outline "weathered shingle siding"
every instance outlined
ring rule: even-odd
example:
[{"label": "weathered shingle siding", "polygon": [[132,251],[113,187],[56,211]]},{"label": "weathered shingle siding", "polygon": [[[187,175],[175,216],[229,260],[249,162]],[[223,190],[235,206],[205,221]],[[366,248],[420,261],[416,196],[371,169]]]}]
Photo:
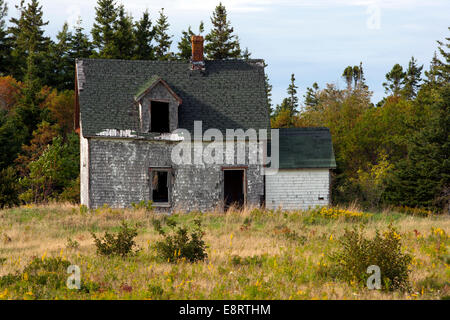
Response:
[{"label": "weathered shingle siding", "polygon": [[[291,169],[289,170],[280,170],[277,174],[266,176],[266,207],[270,209],[275,209],[279,207],[283,209],[307,209],[310,207],[328,205],[330,196],[330,178],[329,169]],[[323,197],[323,200],[319,200],[319,197]]]},{"label": "weathered shingle siding", "polygon": [[[172,164],[171,154],[174,143],[126,139],[104,139],[90,138],[90,207],[95,208],[107,204],[113,207],[129,207],[132,202],[136,203],[142,200],[150,200],[149,167],[172,167],[174,175],[172,188],[171,209],[185,211],[198,210],[205,211],[214,209],[221,206],[221,202],[223,198],[223,173],[221,165],[187,165],[177,166]],[[264,190],[263,176],[260,174],[260,165],[248,165],[247,174],[247,203],[251,205],[258,205]]]}]

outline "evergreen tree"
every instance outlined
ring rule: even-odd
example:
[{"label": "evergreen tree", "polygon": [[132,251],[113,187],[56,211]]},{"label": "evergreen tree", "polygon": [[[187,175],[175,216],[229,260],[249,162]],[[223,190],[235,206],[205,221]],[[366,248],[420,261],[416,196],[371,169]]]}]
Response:
[{"label": "evergreen tree", "polygon": [[25,7],[24,0],[22,0],[18,6],[16,6],[20,13],[20,17],[17,19],[12,17],[10,21],[12,25],[9,29],[11,37],[11,42],[12,50],[11,55],[12,59],[11,64],[13,76],[21,80],[25,80],[29,89],[34,88],[33,90],[39,87],[40,84],[47,83],[47,79],[49,67],[49,59],[48,54],[51,43],[50,38],[44,36],[44,32],[43,27],[49,23],[43,21],[43,17],[42,6],[40,6],[38,0],[33,0]]},{"label": "evergreen tree", "polygon": [[437,41],[439,46],[438,45],[438,50],[443,59],[442,61],[438,56],[436,52],[435,52],[431,62],[429,71],[425,71],[426,78],[425,83],[434,87],[450,82],[450,51],[446,51],[446,47],[448,50],[450,47],[450,38],[446,38],[448,43],[444,44],[442,41]]},{"label": "evergreen tree", "polygon": [[386,80],[388,80],[382,84],[385,88],[386,93],[390,93],[395,96],[398,96],[403,88],[403,86],[405,82],[405,78],[406,74],[403,70],[402,66],[398,64],[395,64],[389,73],[386,74]]},{"label": "evergreen tree", "polygon": [[8,66],[9,64],[10,48],[8,44],[8,38],[7,34],[5,18],[6,18],[8,12],[8,8],[7,4],[4,0],[0,0],[0,76],[1,76],[7,73]]},{"label": "evergreen tree", "polygon": [[[437,69],[438,73],[441,77],[442,78],[444,83],[446,83],[450,82],[450,51],[446,51],[446,49],[450,49],[450,37],[446,37],[447,43],[445,44],[441,41],[437,41],[439,45],[438,48],[439,51],[444,60],[443,61],[439,60],[438,59],[438,64]],[[448,29],[450,30],[450,26]]]},{"label": "evergreen tree", "polygon": [[353,73],[353,69],[351,66],[347,66],[344,70],[342,76],[346,82],[347,86],[347,90],[349,90],[350,91],[352,87]]},{"label": "evergreen tree", "polygon": [[74,62],[71,57],[72,33],[68,29],[67,21],[63,26],[62,30],[57,35],[57,42],[51,45],[50,53],[52,64],[51,71],[53,75],[49,78],[50,82],[46,84],[59,90],[73,89],[74,85],[74,79],[75,75],[74,68]]},{"label": "evergreen tree", "polygon": [[164,13],[164,9],[163,7],[159,13],[159,17],[156,22],[155,29],[155,33],[154,40],[155,38],[156,45],[154,49],[155,53],[155,57],[159,60],[166,60],[171,59],[172,55],[169,51],[172,43],[171,36],[167,33],[170,25],[168,22],[168,17]]},{"label": "evergreen tree", "polygon": [[15,115],[10,116],[6,117],[0,114],[0,170],[4,169],[10,165],[12,165],[19,152],[21,151],[22,144],[26,143],[28,134],[27,129],[24,124],[21,120],[19,116]]},{"label": "evergreen tree", "polygon": [[[288,87],[287,91],[288,97],[283,99],[282,103],[276,106],[276,108],[273,114],[272,119],[276,120],[276,118],[280,116],[287,119],[283,120],[283,125],[280,127],[289,127],[293,126],[294,122],[294,117],[298,112],[298,105],[297,88],[298,88],[295,84],[295,75],[291,73],[291,82]],[[275,122],[280,122],[279,120]]]},{"label": "evergreen tree", "polygon": [[246,47],[242,53],[241,55],[244,60],[249,60],[251,58],[251,54],[248,49],[248,47]]},{"label": "evergreen tree", "polygon": [[117,11],[116,4],[114,0],[98,0],[96,8],[95,6],[96,15],[95,22],[91,31],[92,35],[94,47],[97,51],[94,56],[101,58],[112,58],[115,56],[114,31],[115,24],[117,17]]},{"label": "evergreen tree", "polygon": [[210,59],[222,59],[237,58],[241,57],[241,51],[238,37],[232,33],[234,30],[227,18],[227,13],[225,7],[220,3],[215,9],[211,18],[211,20],[213,27],[210,32],[205,38],[206,42],[205,49],[206,56]]},{"label": "evergreen tree", "polygon": [[[187,60],[191,59],[192,51],[191,35],[192,36],[196,34],[192,31],[190,26],[189,26],[187,31],[182,31],[182,36],[177,46],[179,51],[177,55],[180,59]],[[197,35],[202,35],[200,34],[204,32],[204,26],[203,22],[200,22],[199,30]]]},{"label": "evergreen tree", "polygon": [[448,83],[439,89],[440,98],[436,100],[432,107],[431,117],[423,120],[427,122],[425,126],[422,130],[418,130],[409,140],[408,155],[406,159],[400,161],[396,166],[387,182],[388,187],[385,192],[385,198],[392,203],[411,206],[432,207],[437,207],[448,212],[449,208],[450,190],[450,161],[448,156],[450,153],[450,137],[449,133],[450,123],[450,86]]},{"label": "evergreen tree", "polygon": [[134,57],[138,60],[152,60],[154,57],[154,49],[152,43],[155,32],[152,26],[152,22],[151,22],[148,10],[146,10],[143,14],[142,18],[135,24],[135,32],[134,37],[136,42],[135,53]]},{"label": "evergreen tree", "polygon": [[117,10],[117,18],[114,22],[114,31],[113,35],[114,51],[113,58],[120,59],[132,59],[135,54],[135,35],[133,27],[133,20],[131,16],[125,12],[124,6],[120,5]]},{"label": "evergreen tree", "polygon": [[[347,89],[349,92],[353,89],[357,89],[366,88],[365,83],[364,73],[361,61],[359,66],[347,66],[344,70],[342,76],[344,79],[347,85]],[[353,87],[352,88],[352,83],[353,83]]]},{"label": "evergreen tree", "polygon": [[362,62],[360,62],[359,66],[354,66],[353,69],[353,75],[354,85],[354,89],[365,89],[369,88],[365,85],[364,71],[362,66]]},{"label": "evergreen tree", "polygon": [[49,23],[44,22],[42,8],[37,0],[33,0],[26,7],[23,0],[20,5],[16,6],[20,13],[19,19],[13,18],[11,20],[12,25],[9,30],[12,37],[11,43],[13,48],[11,53],[13,65],[17,73],[24,82],[24,86],[20,97],[14,110],[15,116],[18,120],[14,123],[20,123],[25,126],[27,133],[25,141],[28,141],[33,131],[41,120],[41,116],[42,110],[38,107],[42,101],[42,96],[40,93],[42,85],[49,83],[52,75],[52,66],[49,48],[53,45],[48,37],[44,36],[44,32],[43,27]]},{"label": "evergreen tree", "polygon": [[403,91],[404,95],[407,99],[412,99],[416,97],[417,92],[420,87],[421,78],[421,74],[423,67],[423,65],[419,67],[417,64],[417,60],[415,60],[413,56],[409,62],[408,68],[405,75],[405,82]]},{"label": "evergreen tree", "polygon": [[297,112],[298,114],[298,106],[297,88],[298,88],[295,84],[295,75],[291,73],[291,82],[288,87],[287,92],[289,96],[288,99],[288,105],[290,113],[290,116],[293,117]]},{"label": "evergreen tree", "polygon": [[89,58],[93,53],[93,47],[87,35],[83,33],[83,30],[81,17],[79,17],[76,24],[73,36],[71,38],[70,49],[71,47],[70,58],[72,59],[72,63],[75,63],[75,59],[85,58]]},{"label": "evergreen tree", "polygon": [[304,96],[304,102],[305,106],[312,108],[316,107],[319,103],[319,99],[318,95],[319,87],[317,83],[315,81],[312,86],[312,88],[308,87],[306,90],[306,94]]},{"label": "evergreen tree", "polygon": [[435,51],[432,59],[430,63],[430,66],[429,70],[424,72],[424,74],[426,78],[424,82],[429,85],[434,86],[437,84],[438,80],[438,72],[437,68],[440,62],[437,55],[437,52]]},{"label": "evergreen tree", "polygon": [[[270,117],[272,117],[274,113],[272,102],[272,86],[269,81],[269,78],[267,73],[265,73],[265,90],[267,98],[267,101],[269,112]],[[264,63],[264,67],[267,67],[267,65],[268,64]]]}]

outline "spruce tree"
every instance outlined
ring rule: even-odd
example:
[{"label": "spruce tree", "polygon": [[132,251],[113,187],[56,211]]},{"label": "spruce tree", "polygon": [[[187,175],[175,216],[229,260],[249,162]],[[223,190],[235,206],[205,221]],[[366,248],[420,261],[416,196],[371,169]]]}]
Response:
[{"label": "spruce tree", "polygon": [[132,59],[135,54],[135,35],[133,27],[133,20],[131,16],[125,12],[124,6],[120,5],[117,10],[117,18],[114,22],[113,27],[114,27],[113,40],[114,53],[112,55],[113,58],[120,59]]},{"label": "spruce tree", "polygon": [[101,58],[113,58],[116,54],[115,50],[114,39],[114,27],[117,17],[117,11],[116,4],[114,0],[98,0],[96,8],[95,6],[96,15],[95,22],[91,31],[93,42],[94,47],[97,51],[95,56]]},{"label": "spruce tree", "polygon": [[37,87],[41,84],[47,83],[47,79],[49,67],[49,59],[48,55],[51,42],[50,38],[45,36],[43,28],[48,22],[44,22],[42,8],[39,4],[38,0],[33,0],[26,7],[23,0],[16,7],[20,13],[19,18],[11,18],[11,27],[8,29],[11,36],[11,44],[12,48],[11,57],[12,76],[20,80],[28,81],[28,88]]},{"label": "spruce tree", "polygon": [[168,21],[168,17],[164,13],[164,9],[163,7],[159,13],[159,17],[156,22],[155,29],[155,34],[154,38],[156,43],[154,50],[156,59],[161,60],[166,60],[170,59],[173,55],[169,52],[172,41],[172,36],[168,34],[168,30],[170,25]]},{"label": "spruce tree", "polygon": [[364,70],[363,69],[362,62],[360,62],[359,66],[353,66],[353,73],[354,87],[355,91],[357,89],[367,89],[367,87],[365,84]]},{"label": "spruce tree", "polygon": [[406,74],[403,70],[402,66],[398,64],[395,64],[391,70],[391,71],[386,74],[386,79],[387,81],[383,83],[386,93],[389,93],[395,96],[398,96],[403,88],[404,82],[405,84],[405,78]]},{"label": "spruce tree", "polygon": [[315,81],[312,86],[312,87],[313,88],[309,87],[306,89],[306,93],[304,96],[304,105],[310,108],[314,108],[319,104],[319,100],[318,95],[319,87],[317,83]]},{"label": "spruce tree", "polygon": [[290,113],[291,118],[292,117],[297,113],[298,113],[298,109],[299,103],[298,105],[297,88],[298,88],[295,84],[295,75],[291,73],[291,82],[288,87],[287,92],[289,96],[288,99],[288,105]]},{"label": "spruce tree", "polygon": [[[191,57],[192,53],[192,49],[191,36],[196,35],[191,29],[191,26],[189,26],[187,31],[182,31],[182,36],[177,46],[179,51],[178,51],[177,55],[179,59],[185,60],[189,60]],[[204,26],[203,22],[200,22],[200,24],[197,35],[202,35],[200,34],[204,32]]]},{"label": "spruce tree", "polygon": [[[439,45],[438,48],[439,51],[444,60],[443,61],[439,60],[438,61],[438,65],[437,67],[438,73],[441,77],[442,78],[444,83],[446,83],[450,82],[450,51],[445,51],[449,49],[450,49],[450,37],[446,37],[448,38],[445,38],[447,42],[445,45],[445,43],[441,41],[437,41]],[[447,29],[450,30],[450,27]]]},{"label": "spruce tree", "polygon": [[[270,83],[269,78],[267,73],[265,73],[265,90],[267,98],[267,102],[269,111],[270,118],[271,117],[274,115],[274,111],[272,103],[272,86]],[[265,64],[264,62],[264,68],[268,67],[267,66],[266,62]]]},{"label": "spruce tree", "polygon": [[0,76],[7,74],[7,68],[9,64],[10,48],[8,44],[8,34],[7,34],[5,18],[6,18],[8,12],[8,8],[7,4],[4,0],[0,0]]},{"label": "spruce tree", "polygon": [[72,50],[71,46],[72,42],[72,33],[68,29],[68,25],[66,21],[63,26],[62,30],[57,34],[57,39],[56,43],[52,44],[50,49],[50,53],[52,60],[52,75],[48,84],[52,87],[56,88],[59,90],[69,89],[73,89],[74,85],[74,62],[70,55]]},{"label": "spruce tree", "polygon": [[282,103],[276,106],[275,110],[273,113],[272,118],[275,118],[281,115],[288,118],[287,121],[282,121],[284,122],[284,126],[289,127],[293,126],[294,122],[294,117],[298,112],[298,105],[297,88],[298,88],[295,84],[295,75],[291,73],[291,82],[288,87],[287,91],[288,97],[283,99]]},{"label": "spruce tree", "polygon": [[351,66],[347,66],[344,70],[342,76],[346,82],[347,86],[347,90],[349,90],[350,91],[352,87],[353,71],[353,69]]},{"label": "spruce tree", "polygon": [[74,29],[74,33],[71,39],[70,47],[71,49],[70,56],[73,63],[75,63],[75,59],[88,58],[93,54],[93,46],[88,37],[83,31],[82,21],[80,16],[77,21],[76,25]]},{"label": "spruce tree", "polygon": [[435,51],[433,58],[431,62],[429,71],[425,71],[426,78],[425,83],[434,87],[437,87],[450,82],[450,51],[445,51],[450,49],[450,38],[446,38],[448,43],[445,44],[441,41],[437,41],[438,45],[438,50],[443,60],[439,58],[437,53]]},{"label": "spruce tree", "polygon": [[450,185],[450,161],[448,156],[450,153],[450,137],[449,133],[450,123],[450,84],[447,84],[438,89],[439,98],[435,100],[429,118],[421,119],[425,124],[424,128],[408,138],[409,142],[407,158],[399,161],[389,177],[387,181],[387,187],[385,193],[386,200],[391,203],[411,206],[428,207],[436,207],[444,210],[448,213]]},{"label": "spruce tree", "polygon": [[241,51],[238,37],[233,34],[234,30],[227,18],[227,13],[225,7],[220,3],[215,9],[211,18],[211,20],[213,27],[210,32],[205,38],[206,42],[205,49],[206,56],[210,59],[218,59],[241,58]]},{"label": "spruce tree", "polygon": [[423,68],[423,64],[422,66],[418,66],[417,64],[417,60],[415,60],[413,56],[409,62],[408,67],[408,68],[405,75],[405,82],[403,92],[404,96],[408,99],[413,99],[415,98],[419,88],[420,88],[421,77],[421,73]]},{"label": "spruce tree", "polygon": [[251,52],[250,54],[249,50],[247,46],[242,53],[241,55],[244,60],[249,60],[251,57]]},{"label": "spruce tree", "polygon": [[152,43],[155,32],[152,26],[152,22],[151,22],[148,10],[146,10],[143,14],[142,18],[135,24],[135,29],[134,36],[136,43],[134,58],[140,60],[150,60],[154,59],[154,49]]}]

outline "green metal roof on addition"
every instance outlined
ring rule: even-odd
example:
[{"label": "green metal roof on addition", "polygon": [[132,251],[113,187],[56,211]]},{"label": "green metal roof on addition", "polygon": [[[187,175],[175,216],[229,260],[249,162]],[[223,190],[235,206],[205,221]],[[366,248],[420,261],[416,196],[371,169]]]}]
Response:
[{"label": "green metal roof on addition", "polygon": [[194,121],[203,121],[203,131],[214,127],[224,132],[228,129],[270,129],[269,111],[265,87],[264,60],[205,60],[205,71],[191,70],[191,64],[186,61],[143,61],[92,59],[77,60],[77,81],[82,132],[84,136],[97,136],[104,130],[130,130],[143,137],[150,134],[140,134],[139,110],[135,98],[143,93],[145,89],[159,79],[163,80],[182,102],[178,109],[178,127],[187,129],[193,133]]},{"label": "green metal roof on addition", "polygon": [[320,168],[336,168],[336,164],[333,149],[331,135],[328,128],[314,127],[310,127],[306,128],[283,128],[279,129],[279,169]]}]

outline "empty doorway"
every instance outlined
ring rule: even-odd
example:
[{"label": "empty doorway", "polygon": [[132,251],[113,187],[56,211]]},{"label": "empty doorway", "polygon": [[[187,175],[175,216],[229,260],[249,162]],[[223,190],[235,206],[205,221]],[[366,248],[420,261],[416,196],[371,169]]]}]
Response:
[{"label": "empty doorway", "polygon": [[224,175],[224,209],[226,210],[232,205],[238,207],[242,207],[245,203],[246,184],[245,169],[224,169],[223,173]]}]

